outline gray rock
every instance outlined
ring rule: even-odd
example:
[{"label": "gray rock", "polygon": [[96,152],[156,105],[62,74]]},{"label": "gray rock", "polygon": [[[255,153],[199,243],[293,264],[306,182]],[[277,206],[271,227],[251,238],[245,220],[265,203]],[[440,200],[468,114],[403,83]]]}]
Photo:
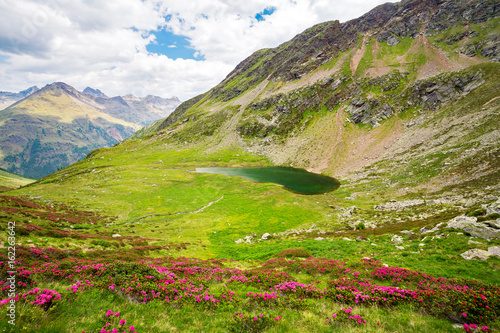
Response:
[{"label": "gray rock", "polygon": [[266,240],[267,240],[269,236],[272,236],[268,233],[264,233],[261,238],[261,239]]},{"label": "gray rock", "polygon": [[393,36],[390,36],[387,40],[387,44],[390,46],[394,46],[400,43],[400,41],[397,37]]},{"label": "gray rock", "polygon": [[320,241],[324,240],[325,239],[321,237],[318,237],[313,240]]},{"label": "gray rock", "polygon": [[244,242],[243,241],[243,239],[239,239],[234,242],[237,244]]},{"label": "gray rock", "polygon": [[351,217],[351,215],[357,211],[357,207],[356,206],[352,206],[347,208],[346,209],[341,215],[343,217]]},{"label": "gray rock", "polygon": [[479,52],[485,57],[490,58],[492,62],[500,62],[500,43],[495,44],[484,48]]},{"label": "gray rock", "polygon": [[461,254],[462,257],[466,260],[471,260],[475,258],[479,259],[480,260],[487,260],[491,255],[492,254],[487,251],[486,251],[478,249],[471,249]]},{"label": "gray rock", "polygon": [[477,244],[482,245],[483,243],[472,240],[469,240],[468,243],[469,245],[473,244]]},{"label": "gray rock", "polygon": [[474,43],[470,43],[460,48],[460,53],[464,54],[470,57],[472,57],[476,56],[477,51],[476,46]]},{"label": "gray rock", "polygon": [[409,230],[404,230],[400,232],[401,234],[410,236],[415,234],[415,233]]},{"label": "gray rock", "polygon": [[344,239],[342,240],[349,241],[353,241],[353,240],[346,237],[345,237],[341,239]]},{"label": "gray rock", "polygon": [[448,222],[447,225],[450,228],[463,230],[472,236],[484,239],[500,239],[500,230],[490,227],[486,223],[477,222],[477,217],[470,217],[461,215],[463,216],[458,216]]},{"label": "gray rock", "polygon": [[403,250],[406,249],[402,246],[396,246],[396,249],[399,250]]},{"label": "gray rock", "polygon": [[392,243],[394,244],[398,244],[403,243],[403,239],[402,237],[397,235],[393,235],[392,239],[391,240]]},{"label": "gray rock", "polygon": [[486,221],[482,222],[492,228],[496,229],[500,229],[500,219],[496,219],[498,220]]},{"label": "gray rock", "polygon": [[486,207],[486,213],[487,215],[496,214],[494,213],[500,214],[500,200],[497,201],[491,204]]},{"label": "gray rock", "polygon": [[488,253],[490,253],[490,254],[495,256],[500,257],[500,246],[492,246],[494,247],[489,247],[488,249]]},{"label": "gray rock", "polygon": [[112,234],[112,236],[113,238],[122,237],[120,234]]}]

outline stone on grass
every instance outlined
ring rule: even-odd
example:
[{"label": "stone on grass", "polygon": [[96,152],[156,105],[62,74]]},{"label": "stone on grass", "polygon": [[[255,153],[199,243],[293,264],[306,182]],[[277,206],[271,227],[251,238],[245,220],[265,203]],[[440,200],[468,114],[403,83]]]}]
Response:
[{"label": "stone on grass", "polygon": [[318,237],[313,240],[320,241],[324,240],[325,239],[321,237]]},{"label": "stone on grass", "polygon": [[446,225],[450,228],[463,230],[472,236],[484,239],[500,239],[500,229],[493,228],[489,226],[486,223],[478,222],[476,217],[470,217],[462,215],[463,216],[458,216],[449,221]]},{"label": "stone on grass", "polygon": [[393,235],[392,239],[391,240],[392,243],[395,244],[399,244],[403,242],[403,238],[402,237],[397,235]]},{"label": "stone on grass", "polygon": [[269,233],[264,233],[261,238],[261,239],[266,240],[267,240],[268,237],[271,236]]},{"label": "stone on grass", "polygon": [[116,238],[117,237],[123,237],[119,234],[112,234],[112,237]]},{"label": "stone on grass", "polygon": [[479,249],[471,249],[461,254],[462,257],[466,260],[471,260],[476,258],[480,260],[485,260],[489,258],[492,254],[490,252]]},{"label": "stone on grass", "polygon": [[494,247],[489,247],[488,249],[488,253],[490,253],[490,254],[495,256],[500,257],[500,246],[492,246]]}]

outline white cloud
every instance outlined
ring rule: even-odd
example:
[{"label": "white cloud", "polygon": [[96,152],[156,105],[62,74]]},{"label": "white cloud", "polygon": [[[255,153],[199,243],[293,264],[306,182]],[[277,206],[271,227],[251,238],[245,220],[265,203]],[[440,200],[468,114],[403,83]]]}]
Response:
[{"label": "white cloud", "polygon": [[[174,95],[186,99],[209,89],[219,82],[242,60],[258,49],[277,46],[314,24],[333,19],[344,21],[361,15],[384,0],[341,0],[334,2],[326,0],[253,0],[249,1],[221,0],[182,1],[174,0],[116,0],[112,1],[86,0],[19,0],[15,1],[0,1],[0,59],[9,58],[0,63],[0,90],[18,91],[35,84],[42,85],[56,81],[63,81],[81,90],[87,86],[97,88],[109,95],[123,95],[130,92],[140,96],[151,94],[167,97]],[[201,61],[179,59],[173,60],[163,55],[149,54],[145,46],[154,41],[154,36],[148,32],[166,28],[174,33],[188,38],[197,55],[202,55],[205,60]],[[254,16],[268,7],[276,8],[272,15],[266,15],[264,21],[258,21]],[[167,14],[170,20],[165,21]],[[170,48],[177,46],[171,43]]]}]

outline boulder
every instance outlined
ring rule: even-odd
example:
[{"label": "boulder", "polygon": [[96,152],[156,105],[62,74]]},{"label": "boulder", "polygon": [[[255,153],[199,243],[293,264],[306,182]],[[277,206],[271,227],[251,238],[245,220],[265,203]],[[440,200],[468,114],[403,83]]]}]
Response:
[{"label": "boulder", "polygon": [[492,62],[500,62],[500,43],[496,43],[496,44],[488,46],[482,49],[480,52],[484,57],[490,58]]},{"label": "boulder", "polygon": [[494,255],[495,256],[500,257],[500,246],[492,246],[494,247],[489,247],[488,249],[488,253],[490,253],[490,255]]},{"label": "boulder", "polygon": [[472,236],[484,239],[500,239],[500,229],[493,228],[487,225],[486,223],[478,222],[476,217],[470,217],[462,215],[463,216],[458,216],[449,221],[446,225],[450,228],[463,230]]},{"label": "boulder", "polygon": [[387,40],[387,44],[390,46],[394,46],[400,43],[400,41],[397,37],[393,36],[390,36]]},{"label": "boulder", "polygon": [[466,260],[471,260],[475,258],[479,259],[480,260],[484,260],[488,259],[491,255],[492,254],[487,251],[486,251],[478,249],[471,249],[461,254],[462,257]]},{"label": "boulder", "polygon": [[491,204],[486,207],[486,215],[496,214],[500,214],[500,200],[497,201]]}]

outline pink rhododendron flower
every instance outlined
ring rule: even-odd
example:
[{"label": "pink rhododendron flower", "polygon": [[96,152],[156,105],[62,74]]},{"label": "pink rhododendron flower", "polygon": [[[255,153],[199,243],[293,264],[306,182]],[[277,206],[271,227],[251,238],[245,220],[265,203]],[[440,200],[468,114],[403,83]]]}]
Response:
[{"label": "pink rhododendron flower", "polygon": [[127,322],[123,319],[121,321],[120,319],[119,325],[123,325]]}]

